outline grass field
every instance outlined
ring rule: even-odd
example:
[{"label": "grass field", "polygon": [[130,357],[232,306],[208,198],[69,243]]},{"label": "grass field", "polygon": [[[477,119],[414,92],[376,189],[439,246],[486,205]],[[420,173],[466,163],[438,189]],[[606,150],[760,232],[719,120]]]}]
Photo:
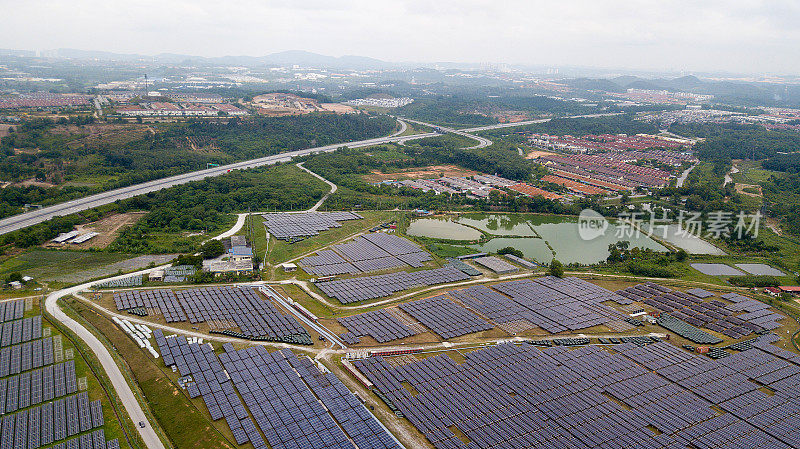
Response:
[{"label": "grass field", "polygon": [[68,274],[95,268],[100,268],[110,264],[134,257],[133,255],[103,252],[69,251],[35,249],[7,259],[0,264],[0,278],[3,278],[9,274],[15,272],[30,276],[37,280],[45,281]]},{"label": "grass field", "polygon": [[740,172],[730,175],[734,182],[748,184],[759,184],[759,183],[767,180],[771,175],[780,175],[780,172],[763,169],[759,161],[741,160],[733,162]]}]

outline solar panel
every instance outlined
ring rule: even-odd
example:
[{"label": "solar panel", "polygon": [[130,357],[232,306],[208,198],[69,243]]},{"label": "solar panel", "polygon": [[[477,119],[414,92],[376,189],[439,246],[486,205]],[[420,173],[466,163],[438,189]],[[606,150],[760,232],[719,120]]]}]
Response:
[{"label": "solar panel", "polygon": [[[355,366],[375,385],[380,397],[407,419],[437,448],[464,447],[463,439],[471,440],[470,447],[573,447],[681,447],[797,447],[800,439],[794,430],[800,422],[800,405],[787,398],[796,396],[798,384],[781,383],[765,376],[778,394],[771,396],[759,391],[757,385],[726,365],[738,366],[743,372],[753,372],[753,367],[761,366],[764,373],[777,371],[778,365],[799,367],[785,359],[763,354],[748,354],[749,350],[717,361],[688,353],[664,342],[640,346],[626,342],[610,352],[591,345],[570,350],[559,346],[540,348],[529,345],[503,344],[466,353],[466,361],[458,364],[446,355],[438,355],[407,363],[391,365],[381,356],[355,361]],[[785,351],[785,357],[798,358],[796,354]],[[755,343],[764,347],[779,349],[765,343]]]}]

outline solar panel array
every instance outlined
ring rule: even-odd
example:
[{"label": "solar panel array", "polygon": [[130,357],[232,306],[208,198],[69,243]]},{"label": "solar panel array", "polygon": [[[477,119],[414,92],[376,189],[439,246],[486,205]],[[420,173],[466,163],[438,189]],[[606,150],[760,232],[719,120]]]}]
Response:
[{"label": "solar panel array", "polygon": [[142,286],[143,282],[143,277],[140,275],[135,275],[117,279],[113,279],[97,285],[100,288],[125,288],[138,287]]},{"label": "solar panel array", "polygon": [[428,286],[465,280],[469,278],[465,273],[449,265],[441,268],[408,272],[400,272],[315,283],[315,285],[327,295],[338,300],[343,304],[352,303],[389,296],[400,291],[423,286]]},{"label": "solar panel array", "polygon": [[492,288],[510,297],[515,304],[503,305],[500,297],[495,296],[487,298],[490,304],[485,307],[495,309],[494,315],[506,318],[515,315],[551,333],[556,333],[569,330],[573,331],[622,320],[628,317],[601,303],[611,301],[621,304],[630,304],[630,300],[587,281],[572,277],[562,279],[550,276],[540,278],[507,282],[496,284]]},{"label": "solar panel array", "polygon": [[310,237],[315,236],[328,229],[342,227],[339,222],[351,220],[362,219],[363,217],[356,213],[350,212],[307,212],[305,213],[283,213],[267,214],[263,215],[264,223],[270,234],[279,239],[287,241],[291,243]]},{"label": "solar panel array", "polygon": [[219,357],[222,361],[271,447],[275,449],[303,447],[314,448],[398,448],[393,440],[357,399],[335,376],[322,374],[309,359],[299,359],[290,351],[286,350],[270,353],[263,347],[252,347],[238,351],[230,350]]},{"label": "solar panel array", "polygon": [[0,303],[0,323],[15,320],[22,319],[24,315],[25,309],[25,299],[20,299],[18,300],[9,301]]},{"label": "solar panel array", "polygon": [[188,343],[185,337],[172,336],[166,339],[160,329],[155,329],[154,336],[164,361],[167,366],[175,365],[182,376],[191,376],[192,381],[187,386],[190,397],[195,398],[201,396],[205,403],[211,416],[212,420],[225,419],[233,434],[237,444],[244,444],[251,440],[256,448],[263,447],[263,441],[258,435],[246,430],[253,428],[253,423],[250,419],[229,378],[209,344]]},{"label": "solar panel array", "polygon": [[685,338],[695,343],[702,344],[717,344],[722,342],[723,340],[717,337],[707,333],[669,314],[663,314],[657,319],[657,323],[661,326],[676,333],[680,336]]},{"label": "solar panel array", "polygon": [[[377,391],[390,402],[438,449],[463,448],[684,448],[800,448],[800,373],[797,355],[771,347],[768,354],[740,354],[743,363],[730,357],[718,361],[689,353],[667,343],[657,343],[644,346],[626,343],[610,347],[586,346],[575,348],[504,344],[465,353],[465,362],[458,364],[444,354],[394,366],[379,356],[355,361],[354,365],[374,384]],[[777,393],[772,395],[760,391],[758,384],[748,380],[755,375]]]},{"label": "solar panel array", "polygon": [[32,371],[28,371],[9,377],[0,379],[0,414],[9,413],[77,392],[77,387],[74,361],[69,361],[54,365],[48,365]]},{"label": "solar panel array", "polygon": [[349,344],[356,344],[360,342],[358,337],[369,336],[373,338],[380,343],[383,343],[412,336],[417,333],[384,310],[378,310],[336,319],[341,324],[350,331],[341,335],[342,339]]},{"label": "solar panel array", "polygon": [[298,262],[307,272],[322,276],[344,274],[355,274],[401,267],[420,267],[432,259],[430,255],[417,245],[409,240],[398,236],[384,233],[374,233],[360,236],[348,243],[333,245],[331,249],[318,251],[316,255],[303,258]]},{"label": "solar panel array", "polygon": [[255,346],[237,351],[229,344],[224,344],[225,352],[217,356],[209,345],[189,344],[184,337],[165,337],[159,329],[153,333],[166,365],[176,365],[182,376],[192,376],[186,388],[191,397],[202,396],[214,421],[224,417],[238,444],[252,443],[254,449],[266,449],[268,443],[272,449],[295,448],[394,448],[398,447],[377,421],[335,376],[322,374],[309,359],[298,359],[289,349],[270,353],[262,346]]},{"label": "solar panel array", "polygon": [[432,297],[402,304],[399,307],[442,338],[448,339],[471,333],[490,330],[493,326],[466,309],[459,306],[454,303],[444,295]]},{"label": "solar panel array", "polygon": [[497,273],[502,274],[514,272],[519,271],[519,268],[505,261],[494,256],[486,256],[473,259],[474,262],[479,264]]},{"label": "solar panel array", "polygon": [[42,315],[24,318],[25,300],[0,303],[0,313],[4,343],[0,353],[0,413],[3,417],[0,423],[0,449],[32,449],[48,446],[55,448],[96,449],[119,448],[116,439],[107,443],[102,428],[104,422],[101,401],[89,401],[88,392],[78,392],[74,360],[54,364],[53,337],[42,338]]},{"label": "solar panel array", "polygon": [[714,294],[704,289],[700,288],[693,288],[685,291],[687,293],[702,299],[708,298],[714,296]]},{"label": "solar panel array", "polygon": [[186,321],[186,316],[181,307],[174,292],[169,289],[157,289],[153,290],[135,290],[116,293],[112,295],[117,309],[122,310],[138,309],[145,308],[150,315],[157,315],[162,314],[167,323]]},{"label": "solar panel array", "polygon": [[[692,326],[703,327],[735,339],[756,333],[761,333],[781,326],[776,322],[784,317],[770,309],[770,305],[733,293],[725,294],[720,297],[735,304],[727,304],[718,300],[704,301],[699,298],[708,298],[714,295],[703,289],[693,289],[686,292],[672,291],[664,287],[657,290],[650,285],[642,284],[617,292],[631,299],[643,302],[663,312],[669,313],[675,318]],[[678,323],[681,328],[687,327]],[[689,333],[696,333],[690,329]]]},{"label": "solar panel array", "polygon": [[32,317],[5,322],[0,325],[0,346],[4,347],[30,341],[36,339],[42,338],[42,318],[40,314]]},{"label": "solar panel array", "polygon": [[30,341],[16,345],[2,348],[0,351],[0,377],[5,377],[11,375],[15,375],[25,371],[39,368],[47,364],[53,364],[53,349],[52,336],[48,338]]},{"label": "solar panel array", "polygon": [[[191,323],[209,322],[214,332],[257,340],[264,340],[309,345],[313,343],[307,331],[293,316],[283,314],[268,300],[263,300],[253,288],[215,287],[176,291],[179,301],[185,310]],[[239,331],[231,330],[238,327]]]},{"label": "solar panel array", "polygon": [[[253,288],[217,287],[210,287],[173,291],[168,289],[127,291],[114,294],[114,300],[118,310],[124,310],[141,315],[163,313],[166,322],[179,322],[188,321],[193,324],[208,322],[212,332],[248,339],[275,341],[297,344],[312,344],[311,337],[302,325],[292,316],[282,314],[272,302],[261,298]],[[137,313],[144,309],[146,313]]]},{"label": "solar panel array", "polygon": [[28,448],[33,449],[45,446],[81,434],[78,438],[65,441],[67,447],[78,444],[80,448],[105,449],[107,444],[102,429],[91,431],[103,425],[103,420],[92,420],[93,411],[102,415],[102,406],[99,400],[90,402],[86,391],[78,394],[70,396],[8,415],[3,418],[2,431],[0,438],[0,448]]}]

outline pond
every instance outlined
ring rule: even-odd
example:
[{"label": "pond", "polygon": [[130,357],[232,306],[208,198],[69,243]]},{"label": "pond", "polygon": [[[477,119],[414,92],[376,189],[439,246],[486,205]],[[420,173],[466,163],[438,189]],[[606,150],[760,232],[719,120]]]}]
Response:
[{"label": "pond", "polygon": [[412,221],[406,231],[407,235],[452,240],[478,240],[483,235],[480,231],[443,218],[420,218]]},{"label": "pond", "polygon": [[[724,251],[710,243],[689,233],[681,232],[681,228],[677,223],[664,226],[657,226],[653,234],[657,238],[659,238],[677,247],[682,249],[691,254],[710,255],[726,255]],[[648,228],[647,222],[642,227],[646,232]]]},{"label": "pond", "polygon": [[[558,216],[546,216],[527,214],[471,214],[460,217],[456,222],[448,222],[455,225],[463,224],[475,227],[497,236],[484,243],[467,246],[485,252],[495,252],[500,249],[509,246],[522,251],[525,257],[543,263],[549,263],[553,258],[553,249],[557,259],[566,264],[573,263],[592,264],[605,260],[608,256],[608,245],[623,240],[631,241],[631,247],[651,249],[657,251],[668,251],[665,247],[642,233],[632,235],[618,236],[617,226],[610,222],[605,234],[588,241],[581,238],[578,232],[578,222],[576,217]],[[413,228],[416,233],[410,235],[419,235],[438,238],[455,239],[442,233],[436,233],[431,223]],[[416,223],[423,220],[414,220],[409,229]]]}]

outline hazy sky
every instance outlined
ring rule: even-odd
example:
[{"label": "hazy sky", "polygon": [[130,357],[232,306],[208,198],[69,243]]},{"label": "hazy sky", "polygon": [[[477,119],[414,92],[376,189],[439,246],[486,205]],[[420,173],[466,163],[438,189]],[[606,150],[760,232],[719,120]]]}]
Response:
[{"label": "hazy sky", "polygon": [[498,0],[490,1],[468,0],[158,0],[0,0],[0,48],[43,50],[61,48],[152,54],[177,53],[207,56],[236,55],[258,56],[285,50],[306,50],[336,56],[354,54],[395,61],[497,62],[662,70],[713,71],[724,70],[749,73],[800,73],[800,0]]}]

